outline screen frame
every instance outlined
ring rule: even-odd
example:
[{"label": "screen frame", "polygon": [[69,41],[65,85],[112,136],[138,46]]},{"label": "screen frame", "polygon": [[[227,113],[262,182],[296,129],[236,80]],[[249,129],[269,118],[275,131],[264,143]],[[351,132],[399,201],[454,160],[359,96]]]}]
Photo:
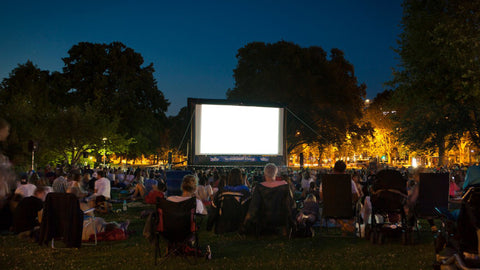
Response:
[{"label": "screen frame", "polygon": [[[240,165],[257,166],[265,165],[267,163],[274,163],[277,165],[282,166],[286,165],[287,156],[286,153],[286,110],[284,104],[274,103],[249,102],[228,100],[214,99],[206,99],[188,98],[188,110],[191,117],[190,130],[190,138],[187,156],[188,156],[188,164],[192,166],[236,166]],[[251,155],[237,154],[202,154],[196,153],[196,136],[197,122],[196,124],[197,113],[195,109],[197,105],[222,105],[263,107],[276,108],[280,109],[280,123],[282,129],[282,133],[278,143],[281,148],[279,154],[266,155],[256,154]]]}]

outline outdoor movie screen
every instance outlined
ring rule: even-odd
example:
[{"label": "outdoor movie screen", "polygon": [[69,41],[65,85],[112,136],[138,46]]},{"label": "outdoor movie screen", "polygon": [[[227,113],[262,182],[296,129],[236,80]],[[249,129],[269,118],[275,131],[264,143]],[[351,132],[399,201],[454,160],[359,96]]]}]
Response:
[{"label": "outdoor movie screen", "polygon": [[242,105],[212,104],[195,104],[195,155],[283,155],[284,151],[284,109],[279,107],[248,106]]}]

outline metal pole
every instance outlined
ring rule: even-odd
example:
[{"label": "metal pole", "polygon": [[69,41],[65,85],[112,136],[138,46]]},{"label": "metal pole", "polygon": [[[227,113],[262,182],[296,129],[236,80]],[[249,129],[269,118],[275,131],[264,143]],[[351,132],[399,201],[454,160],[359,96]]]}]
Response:
[{"label": "metal pole", "polygon": [[32,160],[31,169],[33,172],[34,168],[34,152],[36,151],[32,151]]},{"label": "metal pole", "polygon": [[104,145],[104,149],[103,162],[104,167],[103,165],[104,169],[106,165],[106,144],[107,138],[105,137],[101,140],[103,140]]},{"label": "metal pole", "polygon": [[104,165],[103,163],[105,169],[106,161],[106,151],[105,140],[104,142],[104,152],[103,159],[104,163],[103,161]]}]

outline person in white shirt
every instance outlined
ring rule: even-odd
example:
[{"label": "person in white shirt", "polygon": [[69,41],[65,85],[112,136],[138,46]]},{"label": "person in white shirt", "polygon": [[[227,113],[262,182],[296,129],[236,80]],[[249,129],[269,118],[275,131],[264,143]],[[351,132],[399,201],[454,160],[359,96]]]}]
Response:
[{"label": "person in white shirt", "polygon": [[21,185],[18,186],[14,193],[17,194],[18,194],[25,198],[25,197],[29,197],[33,195],[37,187],[33,184],[27,181],[27,175],[23,175],[21,181]]},{"label": "person in white shirt", "polygon": [[97,174],[97,179],[95,182],[94,190],[94,194],[88,198],[90,203],[89,206],[93,208],[94,207],[99,206],[102,202],[104,207],[104,209],[103,207],[104,212],[108,212],[108,202],[107,202],[111,197],[110,198],[111,187],[110,180],[106,178],[105,177],[105,172],[103,171],[98,171]]},{"label": "person in white shirt", "polygon": [[314,181],[312,177],[311,177],[309,172],[307,171],[305,171],[302,175],[301,186],[303,190],[308,190],[310,187],[310,183]]},{"label": "person in white shirt", "polygon": [[105,177],[105,172],[103,171],[98,171],[97,174],[97,181],[95,181],[94,195],[97,196],[104,196],[106,200],[110,199],[111,186],[110,181],[109,179]]}]

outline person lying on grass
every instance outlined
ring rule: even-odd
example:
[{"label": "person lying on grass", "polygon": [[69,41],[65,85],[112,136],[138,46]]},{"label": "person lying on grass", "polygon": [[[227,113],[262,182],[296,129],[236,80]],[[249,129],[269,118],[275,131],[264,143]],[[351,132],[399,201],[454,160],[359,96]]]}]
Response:
[{"label": "person lying on grass", "polygon": [[[97,232],[97,236],[102,234],[102,233],[106,234],[107,240],[121,240],[126,239],[127,231],[130,221],[128,220],[119,223],[117,222],[106,222],[103,218],[99,217],[95,217],[95,226],[92,226],[90,219],[85,218],[83,224],[82,241],[87,241],[91,240],[95,232],[95,227]],[[80,206],[81,210],[85,212],[91,208],[85,203],[81,201],[81,190],[77,187],[71,187],[67,189],[67,193],[71,193],[75,195],[80,201]],[[112,237],[108,238],[110,234],[116,234]],[[98,239],[101,240],[101,237]]]}]

